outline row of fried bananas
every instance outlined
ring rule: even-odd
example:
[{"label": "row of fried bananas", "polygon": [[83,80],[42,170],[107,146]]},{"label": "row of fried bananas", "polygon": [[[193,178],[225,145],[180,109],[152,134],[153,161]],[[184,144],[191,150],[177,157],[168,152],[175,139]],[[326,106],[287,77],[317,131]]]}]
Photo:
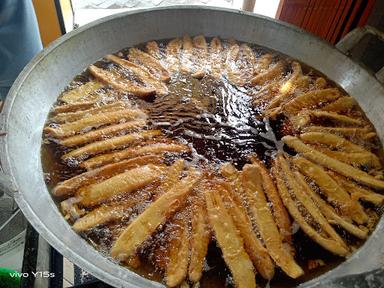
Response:
[{"label": "row of fried bananas", "polygon": [[[229,163],[222,166],[220,175],[213,175],[192,167],[186,167],[184,160],[177,160],[172,166],[166,167],[161,164],[146,164],[111,177],[79,189],[80,193],[73,197],[63,201],[86,210],[84,214],[74,222],[73,228],[78,232],[85,232],[98,225],[104,225],[133,213],[135,205],[142,204],[142,196],[134,197],[135,193],[160,177],[160,184],[152,188],[149,203],[137,217],[131,220],[115,240],[111,249],[111,255],[122,262],[131,263],[143,245],[161,231],[159,227],[166,231],[167,243],[154,263],[164,263],[157,268],[164,271],[167,285],[171,287],[179,285],[188,279],[192,282],[198,282],[202,275],[204,261],[210,241],[214,239],[222,251],[223,257],[231,272],[237,287],[255,287],[255,276],[256,270],[264,279],[272,279],[275,264],[293,279],[302,275],[303,271],[294,260],[294,252],[291,241],[292,233],[291,217],[311,239],[327,250],[344,258],[352,252],[353,247],[349,247],[332,226],[341,227],[358,238],[365,239],[372,228],[369,224],[372,217],[378,217],[373,212],[364,208],[359,200],[379,205],[383,203],[384,196],[375,192],[360,184],[351,182],[348,191],[344,184],[347,178],[334,171],[328,171],[317,162],[313,162],[301,155],[293,156],[279,154],[274,161],[271,174],[255,157],[240,172]],[[131,196],[122,201],[116,201],[114,196],[124,192],[117,187],[129,183],[131,188],[127,193]]]}]

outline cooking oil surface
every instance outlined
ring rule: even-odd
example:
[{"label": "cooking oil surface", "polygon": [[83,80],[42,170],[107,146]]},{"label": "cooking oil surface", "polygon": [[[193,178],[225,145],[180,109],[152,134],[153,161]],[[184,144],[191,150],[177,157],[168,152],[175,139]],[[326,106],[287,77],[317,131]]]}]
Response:
[{"label": "cooking oil surface", "polygon": [[152,103],[147,104],[152,125],[157,128],[161,128],[167,136],[178,139],[189,145],[193,152],[192,154],[193,160],[219,164],[228,161],[241,168],[251,154],[257,153],[260,159],[267,159],[277,150],[273,137],[266,133],[269,127],[262,121],[257,119],[261,117],[252,106],[252,99],[247,93],[247,89],[240,89],[228,83],[225,79],[218,81],[208,76],[200,80],[185,76],[181,76],[169,84],[170,95],[156,97]]}]

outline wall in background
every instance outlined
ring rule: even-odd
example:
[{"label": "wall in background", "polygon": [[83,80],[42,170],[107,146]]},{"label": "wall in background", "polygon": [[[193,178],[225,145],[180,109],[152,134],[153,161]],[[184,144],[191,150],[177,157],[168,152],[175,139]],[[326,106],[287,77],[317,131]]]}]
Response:
[{"label": "wall in background", "polygon": [[337,42],[350,31],[357,27],[364,26],[373,9],[376,0],[324,0],[320,1],[316,0],[281,0],[277,14],[277,18],[300,27],[307,31],[317,35],[334,44]]},{"label": "wall in background", "polygon": [[382,31],[384,31],[384,1],[382,0],[377,0],[374,6],[371,14],[368,19],[367,24],[375,27],[381,30]]},{"label": "wall in background", "polygon": [[56,10],[55,1],[53,0],[32,0],[35,10],[36,15],[38,22],[41,37],[42,41],[44,47],[48,45],[48,44],[62,35],[62,33]]}]

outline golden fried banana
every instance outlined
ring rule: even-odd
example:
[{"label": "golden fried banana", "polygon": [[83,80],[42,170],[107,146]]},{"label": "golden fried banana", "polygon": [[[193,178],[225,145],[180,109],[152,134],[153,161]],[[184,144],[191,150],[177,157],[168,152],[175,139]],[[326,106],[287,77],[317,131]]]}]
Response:
[{"label": "golden fried banana", "polygon": [[332,206],[325,201],[314,191],[310,187],[305,180],[303,175],[299,172],[295,170],[295,176],[298,182],[306,193],[311,196],[313,200],[327,219],[329,223],[334,225],[338,225],[347,231],[351,234],[361,239],[367,238],[367,231],[361,229],[345,219],[345,218],[338,215]]},{"label": "golden fried banana", "polygon": [[384,202],[384,195],[376,193],[355,183],[352,181],[348,180],[340,175],[338,175],[335,173],[329,172],[329,175],[338,183],[346,189],[351,196],[352,199],[357,200],[361,200],[367,202],[369,202],[376,205],[382,205]]},{"label": "golden fried banana", "polygon": [[296,278],[300,276],[304,273],[300,267],[295,261],[292,256],[284,247],[276,223],[275,223],[262,187],[262,178],[258,168],[256,165],[250,165],[248,164],[243,167],[242,176],[242,181],[245,194],[248,200],[250,210],[256,222],[257,226],[260,231],[261,236],[271,257],[282,270],[288,275],[293,278]]},{"label": "golden fried banana", "polygon": [[128,59],[136,64],[144,66],[154,77],[164,82],[166,82],[170,80],[169,72],[162,65],[159,60],[149,54],[146,53],[136,48],[130,48],[129,51]]},{"label": "golden fried banana", "polygon": [[338,185],[325,171],[322,167],[300,156],[296,156],[292,159],[292,163],[305,175],[310,178],[314,180],[321,190],[326,196],[328,201],[332,203],[338,207],[344,215],[349,217],[357,223],[360,224],[366,223],[368,217],[359,203],[355,201],[353,201],[343,187]]},{"label": "golden fried banana", "polygon": [[198,198],[192,207],[192,229],[190,243],[191,247],[191,251],[189,269],[188,276],[189,274],[189,280],[193,282],[199,282],[201,278],[203,270],[204,260],[206,256],[208,250],[208,246],[211,239],[211,232],[208,226],[207,219],[207,214],[205,204],[202,199]]},{"label": "golden fried banana", "polygon": [[[317,215],[317,219],[316,217],[315,220],[321,222],[322,228],[326,228],[327,232],[331,232],[338,240],[324,237],[320,234],[306,222],[306,218],[302,215],[298,208],[296,203],[292,199],[289,194],[288,188],[284,182],[284,177],[281,165],[278,165],[281,167],[276,169],[278,175],[277,180],[277,184],[279,192],[285,205],[288,209],[293,218],[294,218],[306,234],[316,242],[327,250],[337,255],[342,256],[346,256],[349,252],[345,244],[333,229],[326,221],[321,213],[314,204],[311,199],[306,197],[302,197],[299,201],[303,201],[310,210],[308,210],[309,212]],[[296,192],[300,191],[299,187],[295,187]],[[292,178],[289,184],[295,183]],[[284,169],[284,173],[289,170]],[[298,194],[302,196],[306,194]]]},{"label": "golden fried banana", "polygon": [[135,120],[122,123],[116,124],[93,130],[89,132],[82,134],[72,136],[63,139],[58,142],[64,146],[71,147],[92,142],[111,137],[131,129],[141,128],[146,125],[146,121],[143,119],[139,120]]},{"label": "golden fried banana", "polygon": [[354,142],[349,141],[343,137],[331,133],[323,132],[307,132],[300,134],[300,138],[303,142],[311,144],[323,144],[329,146],[332,150],[336,149],[341,151],[355,153],[355,152],[360,153],[372,153],[361,146],[353,143]]},{"label": "golden fried banana", "polygon": [[183,205],[187,196],[199,180],[200,176],[197,172],[192,172],[185,178],[181,180],[154,202],[148,206],[146,210],[137,217],[121,234],[114,244],[111,250],[111,256],[119,260],[123,260],[134,254],[139,246],[154,233],[158,226],[165,222],[170,217]]},{"label": "golden fried banana", "polygon": [[90,156],[112,150],[125,147],[137,141],[142,140],[150,139],[155,137],[161,135],[161,130],[148,130],[145,131],[129,134],[123,136],[119,136],[108,139],[95,142],[86,145],[75,149],[68,153],[64,154],[61,158],[62,160],[66,161],[70,159],[78,159],[82,160]]},{"label": "golden fried banana", "polygon": [[53,195],[58,196],[67,196],[71,195],[79,188],[96,182],[101,179],[106,179],[120,173],[124,172],[125,170],[148,164],[160,164],[162,160],[160,157],[152,155],[145,156],[134,158],[116,163],[111,164],[89,171],[82,173],[64,181],[58,183],[53,190]]},{"label": "golden fried banana", "polygon": [[130,103],[121,101],[117,101],[119,102],[115,102],[108,104],[103,105],[95,108],[73,112],[65,113],[61,113],[51,118],[52,122],[59,123],[69,122],[73,122],[81,119],[85,117],[86,116],[93,115],[106,112],[122,110],[126,108],[130,108]]},{"label": "golden fried banana", "polygon": [[342,127],[331,127],[317,126],[316,125],[312,126],[304,127],[303,132],[322,132],[339,135],[345,137],[349,138],[352,142],[353,140],[351,139],[360,139],[365,141],[374,139],[377,136],[375,132],[372,131],[371,127],[367,126],[367,127],[360,128]]},{"label": "golden fried banana", "polygon": [[146,97],[152,95],[156,93],[156,88],[152,86],[146,85],[141,85],[130,79],[124,78],[121,74],[114,71],[105,70],[100,68],[93,65],[88,66],[88,70],[92,76],[102,82],[112,86],[114,88],[119,91],[126,92],[135,95],[139,97]]},{"label": "golden fried banana", "polygon": [[152,164],[147,165],[131,169],[116,175],[104,181],[80,188],[76,193],[77,197],[81,200],[81,204],[85,206],[94,206],[117,195],[124,193],[130,193],[149,184],[158,178],[164,171],[164,167],[156,166]]},{"label": "golden fried banana", "polygon": [[339,113],[346,112],[351,110],[357,106],[357,104],[356,100],[351,97],[347,96],[339,98],[335,101],[328,104],[321,108],[321,110],[330,112],[334,112]]},{"label": "golden fried banana", "polygon": [[146,43],[146,50],[148,54],[149,54],[156,59],[158,59],[158,60],[162,58],[162,55],[159,46],[156,41],[150,41]]},{"label": "golden fried banana", "polygon": [[68,104],[79,103],[77,102],[83,101],[87,101],[87,98],[93,93],[97,90],[103,87],[102,83],[98,81],[90,81],[80,86],[68,91],[63,92],[60,97],[60,100]]},{"label": "golden fried banana", "polygon": [[113,55],[106,55],[105,58],[119,65],[125,69],[127,69],[140,79],[142,83],[144,83],[146,86],[153,87],[158,95],[167,95],[168,93],[168,89],[166,85],[161,81],[153,76],[148,70],[141,66],[134,63]]},{"label": "golden fried banana", "polygon": [[282,61],[280,61],[274,65],[269,69],[264,72],[254,76],[250,81],[251,86],[262,85],[280,76],[284,73],[285,67],[285,63]]},{"label": "golden fried banana", "polygon": [[384,189],[384,181],[379,180],[365,172],[358,169],[342,162],[332,158],[322,153],[317,151],[309,146],[305,144],[299,139],[293,136],[286,136],[281,139],[288,145],[288,146],[300,153],[307,158],[313,161],[345,176],[353,179],[358,182],[374,188],[380,189]]},{"label": "golden fried banana", "polygon": [[249,256],[254,264],[257,270],[261,275],[264,279],[271,280],[274,275],[274,265],[266,249],[265,249],[253,230],[251,221],[248,216],[247,211],[239,202],[239,200],[235,200],[233,196],[237,194],[233,191],[229,192],[225,187],[221,187],[220,191],[219,191],[223,198],[224,202],[226,202],[227,210],[231,216],[244,241],[244,247]]},{"label": "golden fried banana", "polygon": [[181,153],[189,151],[189,147],[185,145],[181,144],[171,143],[156,143],[138,147],[133,147],[118,151],[100,155],[89,159],[83,162],[81,166],[89,170],[90,169],[111,163],[120,161],[129,158],[136,157],[142,155],[151,154],[160,155],[166,152],[175,153]]},{"label": "golden fried banana", "polygon": [[290,101],[286,103],[283,107],[283,112],[289,116],[293,116],[297,115],[297,113],[306,108],[310,109],[316,107],[321,103],[330,101],[335,100],[341,96],[339,90],[335,88],[326,88],[328,89],[316,90],[307,92],[296,97]]},{"label": "golden fried banana", "polygon": [[189,246],[189,241],[188,220],[184,214],[184,218],[180,219],[174,219],[170,224],[174,226],[169,233],[170,237],[168,251],[169,251],[168,260],[165,271],[166,279],[166,284],[170,287],[174,287],[180,284],[186,278],[188,270],[189,258],[190,247]]},{"label": "golden fried banana", "polygon": [[[99,207],[93,210],[82,217],[75,222],[72,227],[76,232],[83,232],[88,230],[98,225],[101,225],[109,222],[118,220],[129,215],[129,213],[133,206],[139,203],[138,199],[129,199],[122,202],[112,203],[105,205]],[[145,201],[149,199],[150,193],[144,193],[145,198],[139,200],[141,201]]]},{"label": "golden fried banana", "polygon": [[155,198],[157,198],[166,192],[172,187],[180,180],[182,171],[183,171],[185,167],[185,163],[184,159],[178,159],[169,167],[165,174],[164,180],[163,178],[161,182],[161,183],[157,190],[155,194]]},{"label": "golden fried banana", "polygon": [[229,50],[228,56],[226,60],[226,71],[228,80],[235,85],[244,86],[253,77],[254,73],[255,58],[253,50],[246,44],[240,44],[242,45],[235,44],[230,47]]},{"label": "golden fried banana", "polygon": [[125,110],[114,111],[93,115],[88,116],[76,121],[68,123],[65,123],[56,128],[50,127],[45,127],[44,131],[47,135],[59,138],[63,138],[67,136],[71,136],[88,129],[95,128],[99,127],[103,125],[113,124],[129,120],[138,119],[146,119],[146,114],[142,111],[138,109],[123,109]]},{"label": "golden fried banana", "polygon": [[272,204],[272,209],[274,217],[283,241],[289,245],[292,245],[292,239],[291,232],[292,228],[291,225],[291,221],[284,205],[283,204],[272,178],[268,171],[262,162],[253,157],[251,162],[258,167],[262,177],[262,183],[264,191],[269,200]]},{"label": "golden fried banana", "polygon": [[52,111],[53,114],[68,113],[85,110],[93,107],[98,103],[95,101],[82,101],[80,102],[73,102],[69,104],[65,104],[57,106],[54,107]]},{"label": "golden fried banana", "polygon": [[172,40],[167,44],[166,49],[167,69],[172,73],[179,73],[180,62],[181,54],[181,50],[183,43],[179,38],[176,38]]},{"label": "golden fried banana", "polygon": [[231,217],[226,210],[218,191],[214,191],[215,187],[213,187],[212,191],[206,191],[205,194],[209,222],[214,232],[217,242],[223,253],[223,257],[231,272],[236,286],[238,288],[256,288],[255,275],[252,263],[248,255],[243,248],[243,240],[239,234],[237,229]]},{"label": "golden fried banana", "polygon": [[[281,95],[289,95],[294,91],[296,87],[296,83],[298,78],[303,76],[302,71],[301,65],[297,61],[293,61],[291,65],[292,69],[292,72],[290,76],[286,82],[280,87],[279,91]],[[284,101],[284,97],[281,101],[282,102]],[[269,107],[272,108],[277,107],[275,106],[273,107]]]},{"label": "golden fried banana", "polygon": [[211,41],[209,49],[210,63],[210,72],[213,77],[217,79],[220,79],[222,75],[222,72],[225,59],[224,58],[223,47],[221,41],[218,37],[214,37]]}]

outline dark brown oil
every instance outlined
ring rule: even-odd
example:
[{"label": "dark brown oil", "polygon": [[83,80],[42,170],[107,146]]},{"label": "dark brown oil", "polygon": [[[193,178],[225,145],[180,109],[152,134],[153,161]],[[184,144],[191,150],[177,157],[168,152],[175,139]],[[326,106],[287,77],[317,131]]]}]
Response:
[{"label": "dark brown oil", "polygon": [[229,161],[233,163],[240,169],[246,162],[250,154],[257,153],[260,159],[268,159],[277,148],[272,139],[267,139],[265,123],[259,120],[260,116],[251,106],[251,97],[246,94],[246,90],[242,91],[225,81],[218,81],[208,76],[200,80],[195,79],[189,76],[182,76],[169,85],[170,94],[166,96],[157,97],[148,107],[151,122],[154,127],[161,128],[168,137],[177,139],[188,144],[192,148],[194,160],[220,164]]},{"label": "dark brown oil", "polygon": [[[250,88],[239,88],[232,85],[225,79],[217,80],[209,76],[198,80],[186,75],[179,75],[168,84],[169,94],[165,96],[157,96],[152,99],[142,100],[126,94],[126,97],[143,109],[148,110],[150,129],[161,129],[166,136],[186,144],[191,148],[192,152],[184,157],[196,164],[207,164],[216,167],[225,162],[232,162],[239,170],[249,161],[248,156],[255,153],[267,166],[277,150],[284,149],[280,138],[286,134],[286,123],[284,118],[278,118],[273,121],[261,120],[260,113],[251,104]],[[296,280],[288,277],[277,268],[275,277],[268,283],[257,275],[257,280],[259,287],[270,285],[270,287],[292,287],[316,277],[332,269],[345,260],[330,253],[312,241],[299,229],[293,236],[294,246],[296,250],[296,260],[305,272],[304,276]],[[42,162],[47,184],[51,190],[58,182],[72,177],[83,171],[79,168],[59,161],[65,150],[59,145],[52,142],[42,145]],[[220,250],[213,241],[209,247],[204,273],[201,282],[201,288],[234,287],[229,271],[222,258]],[[82,235],[86,239],[107,257],[112,244],[124,227],[142,211],[150,202],[150,200],[133,210],[131,215],[118,223],[111,223],[107,226],[97,227]],[[151,263],[145,261],[146,256],[143,249],[142,265],[134,271],[147,278],[157,281],[162,281],[163,276],[161,271],[157,271]],[[344,231],[340,231],[349,244],[358,248],[362,242],[352,237]],[[326,265],[313,270],[308,270],[308,261],[322,259]],[[75,78],[75,82],[68,87],[73,87],[89,79],[89,75],[85,72]],[[114,69],[115,65],[103,60],[96,63],[97,66]],[[257,55],[265,48],[253,46]],[[311,77],[315,78],[321,74],[312,71]],[[310,67],[303,65],[304,71],[309,71]],[[163,48],[165,41],[159,44]],[[149,193],[142,190],[140,193]],[[149,247],[154,244],[148,243]]]}]

